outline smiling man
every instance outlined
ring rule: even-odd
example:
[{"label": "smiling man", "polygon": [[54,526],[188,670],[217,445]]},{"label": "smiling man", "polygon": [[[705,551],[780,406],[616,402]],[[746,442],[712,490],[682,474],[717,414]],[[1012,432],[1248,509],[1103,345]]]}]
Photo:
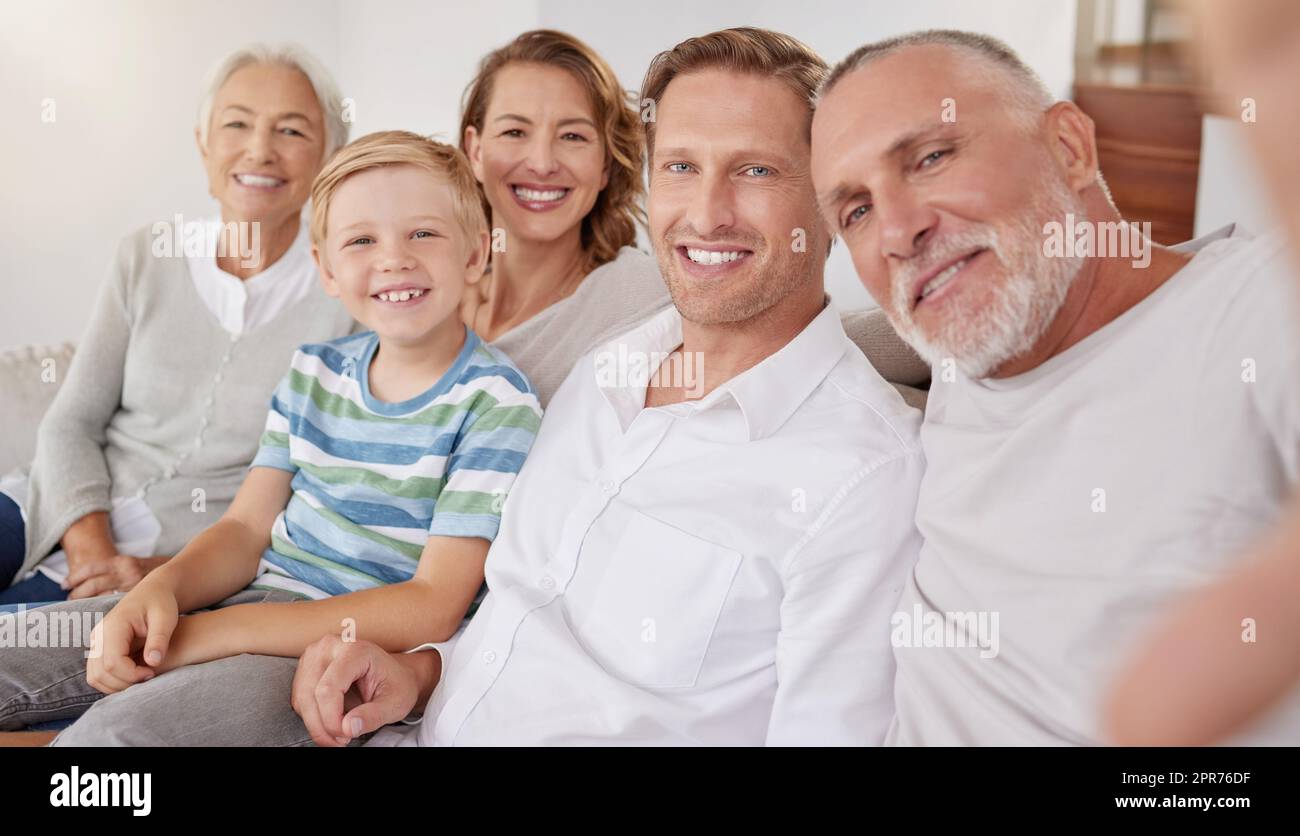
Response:
[{"label": "smiling man", "polygon": [[[999,617],[1000,653],[990,658],[970,639],[897,649],[896,717],[888,740],[903,744],[1090,744],[1100,742],[1100,692],[1132,640],[1167,599],[1230,568],[1232,555],[1262,532],[1300,476],[1300,405],[1290,391],[1300,376],[1300,357],[1290,336],[1294,302],[1280,241],[1230,228],[1174,248],[1151,245],[1123,223],[1100,176],[1092,121],[1071,102],[1055,102],[1038,78],[1005,45],[983,35],[933,30],[861,47],[834,70],[821,90],[813,128],[813,174],[824,216],[847,244],[860,277],[903,335],[936,370],[921,437],[929,465],[918,502],[917,524],[926,542],[899,609],[922,614],[985,613]],[[1300,740],[1300,714],[1295,706],[1239,742]],[[1142,251],[1098,252],[1115,231]]]},{"label": "smiling man", "polygon": [[[386,731],[373,742],[434,745],[509,744],[873,744],[881,741],[892,713],[893,660],[888,638],[890,616],[919,546],[912,515],[923,465],[917,442],[919,418],[849,340],[823,290],[823,266],[830,240],[818,214],[809,173],[811,100],[827,68],[813,52],[789,37],[757,29],[733,29],[689,40],[654,59],[641,96],[656,102],[656,121],[650,123],[650,230],[675,306],[580,361],[551,402],[536,443],[510,495],[485,571],[491,593],[458,639],[410,654],[387,654],[372,644],[323,638],[300,661],[293,702],[317,741],[331,746],[423,710],[425,718],[413,735]],[[659,367],[680,368],[679,357],[699,358],[704,377],[699,398],[671,375],[601,382],[610,357],[658,357]]]}]

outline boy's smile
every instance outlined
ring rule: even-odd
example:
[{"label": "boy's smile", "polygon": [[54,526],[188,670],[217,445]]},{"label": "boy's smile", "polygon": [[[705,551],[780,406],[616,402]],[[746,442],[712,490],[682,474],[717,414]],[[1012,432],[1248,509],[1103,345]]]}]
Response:
[{"label": "boy's smile", "polygon": [[371,298],[391,306],[414,306],[427,298],[430,288],[407,284],[387,286],[371,296]]}]

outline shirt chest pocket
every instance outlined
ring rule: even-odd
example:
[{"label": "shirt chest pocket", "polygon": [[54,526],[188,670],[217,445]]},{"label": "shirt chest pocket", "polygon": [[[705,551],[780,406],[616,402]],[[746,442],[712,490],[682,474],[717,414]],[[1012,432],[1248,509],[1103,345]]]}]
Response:
[{"label": "shirt chest pocket", "polygon": [[639,513],[634,515],[618,541],[606,572],[585,607],[571,615],[574,632],[592,657],[610,674],[637,686],[660,689],[693,687],[742,558],[739,552],[711,543]]}]

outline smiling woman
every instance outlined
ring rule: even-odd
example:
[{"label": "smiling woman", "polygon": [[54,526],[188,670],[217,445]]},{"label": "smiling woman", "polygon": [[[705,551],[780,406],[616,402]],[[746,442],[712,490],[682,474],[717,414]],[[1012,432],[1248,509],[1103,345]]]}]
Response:
[{"label": "smiling woman", "polygon": [[637,224],[643,222],[643,159],[639,115],[609,65],[587,45],[562,31],[538,30],[525,33],[483,58],[477,75],[466,90],[462,109],[461,142],[479,182],[493,237],[490,268],[483,280],[468,290],[461,310],[465,322],[483,338],[512,357],[532,380],[544,405],[583,354],[671,303],[653,258],[635,248]]},{"label": "smiling woman", "polygon": [[326,70],[300,48],[252,46],[234,52],[216,65],[206,80],[194,136],[221,216],[207,226],[221,231],[200,251],[157,246],[157,234],[172,235],[165,221],[137,231],[122,241],[67,377],[39,428],[35,458],[26,479],[5,479],[0,496],[0,605],[88,597],[129,589],[225,511],[255,451],[270,394],[297,345],[345,335],[353,325],[345,310],[320,292],[301,213],[321,164],[348,136],[339,95]]}]

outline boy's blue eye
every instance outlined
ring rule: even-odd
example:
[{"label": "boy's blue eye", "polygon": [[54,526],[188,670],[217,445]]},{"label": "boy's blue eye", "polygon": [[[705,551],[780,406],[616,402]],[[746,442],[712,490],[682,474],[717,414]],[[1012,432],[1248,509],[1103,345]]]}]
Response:
[{"label": "boy's blue eye", "polygon": [[429,237],[427,238],[441,237],[436,233],[429,230],[419,230],[414,233],[414,237]]},{"label": "boy's blue eye", "polygon": [[682,173],[689,169],[689,164],[677,162],[679,163],[671,163],[666,166],[667,170],[677,173]]}]

